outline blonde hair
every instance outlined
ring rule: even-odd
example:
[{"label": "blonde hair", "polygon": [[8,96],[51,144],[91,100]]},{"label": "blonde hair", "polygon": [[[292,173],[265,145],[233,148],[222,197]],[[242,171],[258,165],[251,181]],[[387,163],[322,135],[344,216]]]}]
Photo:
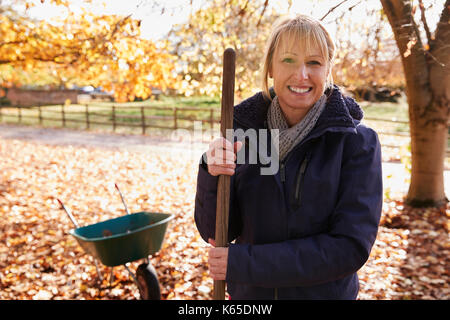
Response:
[{"label": "blonde hair", "polygon": [[[311,17],[304,15],[299,15],[295,17],[283,17],[277,20],[273,27],[271,35],[267,42],[264,57],[264,63],[262,77],[262,82],[263,92],[266,97],[271,100],[268,83],[269,72],[271,68],[275,50],[279,45],[282,37],[286,36],[290,39],[295,39],[299,41],[295,44],[302,46],[309,53],[312,47],[317,47],[327,62],[329,69],[329,74],[327,80],[326,87],[332,87],[333,83],[331,69],[334,57],[335,45],[328,32],[322,24],[317,20]],[[293,45],[293,42],[288,45]]]}]

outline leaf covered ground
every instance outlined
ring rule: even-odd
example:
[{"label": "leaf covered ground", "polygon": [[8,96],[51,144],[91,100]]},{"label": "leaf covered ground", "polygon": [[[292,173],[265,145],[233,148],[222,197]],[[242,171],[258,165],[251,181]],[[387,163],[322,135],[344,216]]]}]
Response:
[{"label": "leaf covered ground", "polygon": [[[159,149],[150,145],[142,150],[118,148],[47,143],[0,138],[0,299],[139,299],[139,294],[136,286],[123,266],[113,267],[113,281],[110,285],[111,268],[98,264],[104,279],[99,281],[92,259],[68,232],[73,226],[57,201],[58,197],[70,209],[80,224],[85,225],[125,215],[120,197],[114,187],[114,182],[119,185],[131,212],[145,211],[172,213],[175,217],[169,224],[162,249],[150,259],[158,274],[163,299],[211,299],[213,281],[209,278],[206,263],[207,244],[200,237],[195,227],[193,217],[196,182],[198,151],[180,148]],[[378,236],[368,261],[358,273],[360,278],[360,299],[450,299],[450,277],[448,269],[450,256],[449,225],[450,206],[437,209],[413,209],[404,205],[400,196],[392,194],[385,202]],[[136,270],[138,262],[129,263],[129,269]]]}]

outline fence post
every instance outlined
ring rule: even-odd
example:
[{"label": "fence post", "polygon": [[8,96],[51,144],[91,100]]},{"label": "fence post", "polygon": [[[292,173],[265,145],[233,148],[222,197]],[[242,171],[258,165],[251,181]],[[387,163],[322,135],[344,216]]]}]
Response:
[{"label": "fence post", "polygon": [[65,129],[66,123],[65,116],[65,112],[64,103],[63,105],[62,103],[61,108],[62,124]]},{"label": "fence post", "polygon": [[39,124],[41,125],[43,124],[42,113],[41,106],[42,105],[38,104],[38,108]]},{"label": "fence post", "polygon": [[146,128],[145,119],[144,111],[144,107],[141,106],[140,108],[141,114],[141,120],[142,130],[142,134],[145,135]]},{"label": "fence post", "polygon": [[20,124],[22,121],[22,117],[21,108],[22,107],[18,106],[18,120]]},{"label": "fence post", "polygon": [[174,122],[174,130],[177,130],[178,129],[177,122],[177,114],[178,108],[176,107],[175,106],[173,110],[174,112],[173,116]]},{"label": "fence post", "polygon": [[90,130],[89,129],[90,127],[89,118],[89,113],[88,104],[86,104],[85,107],[86,124],[86,129]]},{"label": "fence post", "polygon": [[113,132],[117,131],[116,130],[116,121],[115,117],[116,119],[115,114],[115,107],[113,104],[112,108],[112,112],[113,128]]}]

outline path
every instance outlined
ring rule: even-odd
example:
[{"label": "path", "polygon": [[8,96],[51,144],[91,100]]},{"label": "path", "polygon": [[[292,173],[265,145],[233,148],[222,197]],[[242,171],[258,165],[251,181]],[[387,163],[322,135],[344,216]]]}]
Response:
[{"label": "path", "polygon": [[[192,142],[185,138],[184,143],[170,136],[164,137],[160,136],[158,137],[138,135],[128,135],[108,133],[91,132],[67,129],[38,128],[34,127],[10,125],[0,124],[0,138],[7,139],[15,139],[31,141],[38,143],[54,145],[69,145],[83,147],[105,148],[109,149],[114,148],[137,152],[171,152],[175,155],[181,153],[185,154],[189,153],[192,160],[196,161],[207,148],[207,143],[197,142]],[[400,196],[408,191],[408,181],[409,175],[401,163],[383,162],[383,179],[385,190],[389,189],[390,196],[395,197]],[[450,200],[450,169],[444,172],[444,180],[446,195]]]}]

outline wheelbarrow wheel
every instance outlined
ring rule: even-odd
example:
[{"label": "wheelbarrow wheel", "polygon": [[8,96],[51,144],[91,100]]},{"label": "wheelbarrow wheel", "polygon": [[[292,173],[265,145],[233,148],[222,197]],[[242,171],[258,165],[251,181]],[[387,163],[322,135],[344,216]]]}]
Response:
[{"label": "wheelbarrow wheel", "polygon": [[161,296],[159,283],[156,272],[154,268],[151,264],[143,263],[137,268],[136,275],[139,290],[140,294],[142,300],[160,300]]}]

